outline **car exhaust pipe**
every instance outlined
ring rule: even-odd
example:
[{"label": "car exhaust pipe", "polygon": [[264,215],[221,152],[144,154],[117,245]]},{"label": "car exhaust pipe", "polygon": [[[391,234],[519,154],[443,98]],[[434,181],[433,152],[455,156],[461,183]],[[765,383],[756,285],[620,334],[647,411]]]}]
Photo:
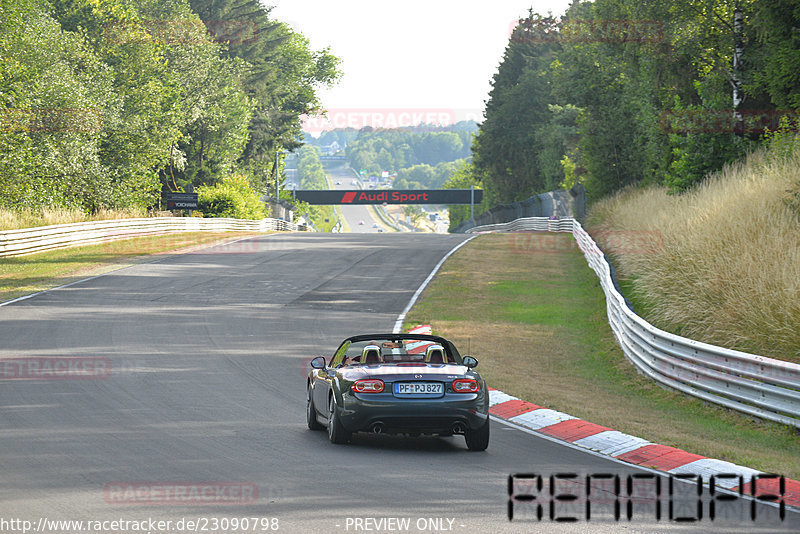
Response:
[{"label": "car exhaust pipe", "polygon": [[384,432],[385,428],[384,429],[384,424],[381,422],[377,422],[372,425],[372,432],[375,434],[380,434]]},{"label": "car exhaust pipe", "polygon": [[460,422],[455,422],[452,427],[452,430],[454,434],[464,434],[466,431],[464,424]]}]

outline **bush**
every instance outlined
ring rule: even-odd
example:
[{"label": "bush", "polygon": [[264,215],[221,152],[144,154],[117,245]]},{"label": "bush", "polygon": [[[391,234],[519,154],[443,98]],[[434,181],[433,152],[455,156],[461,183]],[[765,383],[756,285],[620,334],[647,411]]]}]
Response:
[{"label": "bush", "polygon": [[244,219],[263,219],[266,215],[266,211],[258,193],[252,189],[248,180],[245,176],[233,175],[223,179],[218,185],[198,187],[198,209],[208,217],[226,217]]}]

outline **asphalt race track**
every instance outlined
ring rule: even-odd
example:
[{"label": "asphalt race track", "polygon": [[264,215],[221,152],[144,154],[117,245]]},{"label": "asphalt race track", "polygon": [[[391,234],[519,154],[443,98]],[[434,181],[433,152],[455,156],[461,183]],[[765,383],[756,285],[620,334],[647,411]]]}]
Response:
[{"label": "asphalt race track", "polygon": [[[348,223],[351,233],[377,233],[378,229],[373,227],[374,223],[378,222],[373,216],[371,212],[366,205],[350,204],[352,205],[340,205],[342,215]],[[333,189],[353,190],[358,188],[350,183],[354,178],[354,176],[348,167],[344,166],[332,167],[326,170],[333,185]],[[335,185],[337,181],[341,185]],[[358,224],[363,221],[364,225]]]},{"label": "asphalt race track", "polygon": [[[494,421],[489,449],[483,453],[468,452],[462,438],[407,438],[360,435],[345,447],[330,444],[325,433],[305,428],[305,368],[312,355],[331,354],[341,339],[354,333],[389,331],[416,289],[443,255],[466,237],[432,234],[308,234],[269,235],[183,255],[168,256],[0,307],[0,357],[4,366],[0,381],[0,532],[22,532],[3,520],[124,520],[200,521],[199,531],[244,532],[232,527],[231,518],[277,518],[277,523],[263,523],[282,532],[619,532],[755,532],[800,531],[800,518],[790,510],[781,522],[774,507],[757,505],[757,521],[750,520],[750,501],[743,499],[725,505],[729,520],[709,521],[707,508],[700,523],[669,522],[666,506],[658,523],[651,512],[637,510],[633,522],[617,522],[597,511],[590,521],[575,525],[550,521],[546,504],[543,521],[518,504],[515,522],[507,521],[507,478],[510,473],[612,473],[622,475],[647,473]],[[9,361],[47,363],[54,359],[94,362],[94,376],[43,379],[9,371]],[[271,532],[251,522],[247,532]],[[109,531],[134,532],[109,523]],[[211,520],[224,521],[213,530]]]}]

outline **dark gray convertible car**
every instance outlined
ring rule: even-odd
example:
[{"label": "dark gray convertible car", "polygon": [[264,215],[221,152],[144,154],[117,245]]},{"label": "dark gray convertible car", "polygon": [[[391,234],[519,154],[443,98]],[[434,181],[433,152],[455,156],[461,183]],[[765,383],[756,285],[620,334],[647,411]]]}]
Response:
[{"label": "dark gray convertible car", "polygon": [[312,430],[327,428],[332,443],[346,443],[355,432],[364,432],[418,435],[427,434],[446,436],[457,434],[464,435],[469,450],[484,451],[489,443],[488,391],[484,380],[474,369],[479,362],[470,356],[462,357],[451,342],[439,336],[416,334],[369,334],[355,336],[345,339],[328,362],[322,356],[312,359],[307,385],[307,425]]}]

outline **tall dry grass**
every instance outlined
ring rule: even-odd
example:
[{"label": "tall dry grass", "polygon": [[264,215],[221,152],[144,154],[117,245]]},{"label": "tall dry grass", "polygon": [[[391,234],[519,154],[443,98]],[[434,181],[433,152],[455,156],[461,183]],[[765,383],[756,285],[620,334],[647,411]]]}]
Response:
[{"label": "tall dry grass", "polygon": [[[800,151],[763,150],[712,175],[693,191],[671,196],[665,188],[631,189],[597,203],[591,210],[589,229],[600,235],[622,276],[631,279],[635,298],[647,303],[646,318],[661,328],[684,336],[729,348],[800,362],[800,208]],[[656,237],[659,245],[649,250],[628,246],[630,239],[612,239],[619,232],[644,235],[644,241]]]},{"label": "tall dry grass", "polygon": [[0,230],[7,230],[68,223],[129,218],[146,217],[148,213],[144,210],[129,209],[121,210],[101,210],[92,215],[86,215],[82,210],[54,208],[47,208],[39,211],[29,210],[14,210],[0,209]]}]

